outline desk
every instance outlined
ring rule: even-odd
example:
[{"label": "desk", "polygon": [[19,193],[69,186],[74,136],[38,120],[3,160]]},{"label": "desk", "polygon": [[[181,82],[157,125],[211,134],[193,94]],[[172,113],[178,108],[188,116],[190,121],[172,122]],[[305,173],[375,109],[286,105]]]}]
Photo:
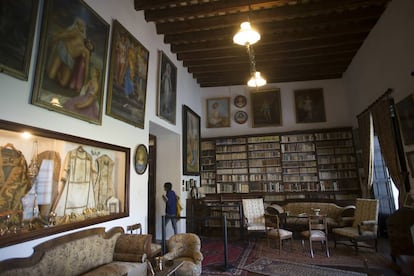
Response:
[{"label": "desk", "polygon": [[169,262],[168,261],[164,262],[164,265],[163,270],[159,271],[156,268],[155,272],[155,276],[167,276],[174,275],[175,272],[183,265],[184,261],[176,260],[174,260],[172,264],[168,266]]}]

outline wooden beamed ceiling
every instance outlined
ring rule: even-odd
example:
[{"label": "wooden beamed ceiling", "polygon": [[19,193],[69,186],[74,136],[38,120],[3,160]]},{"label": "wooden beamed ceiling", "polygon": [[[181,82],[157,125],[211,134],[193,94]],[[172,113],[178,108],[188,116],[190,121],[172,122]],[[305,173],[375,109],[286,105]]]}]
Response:
[{"label": "wooden beamed ceiling", "polygon": [[170,45],[172,51],[202,87],[245,85],[250,75],[249,58],[245,47],[233,43],[233,36],[239,30],[241,22],[249,20],[254,28],[261,34],[261,40],[253,46],[257,70],[267,79],[268,83],[340,78],[346,70],[352,59],[383,12],[389,0],[248,0],[134,0],[135,11],[144,11],[146,22],[154,22],[158,34],[164,35],[164,42]]}]

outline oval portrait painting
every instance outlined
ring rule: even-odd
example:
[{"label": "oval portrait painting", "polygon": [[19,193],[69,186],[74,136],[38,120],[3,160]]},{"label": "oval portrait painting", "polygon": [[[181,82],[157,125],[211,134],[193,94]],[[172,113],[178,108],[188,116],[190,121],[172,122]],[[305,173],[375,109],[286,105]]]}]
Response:
[{"label": "oval portrait painting", "polygon": [[147,167],[148,161],[148,151],[145,145],[141,144],[137,147],[135,154],[135,157],[134,162],[135,160],[134,166],[136,173],[141,174],[143,174],[145,171]]}]

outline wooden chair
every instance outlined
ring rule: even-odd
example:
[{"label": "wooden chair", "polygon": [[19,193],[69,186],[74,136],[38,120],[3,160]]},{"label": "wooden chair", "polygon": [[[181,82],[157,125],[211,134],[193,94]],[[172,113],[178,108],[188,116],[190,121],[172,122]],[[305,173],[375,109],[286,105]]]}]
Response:
[{"label": "wooden chair", "polygon": [[[161,245],[159,244],[151,242],[151,252],[149,256],[147,257],[151,260],[155,259],[153,258],[160,255],[161,255]],[[141,223],[137,223],[132,225],[127,226],[127,232],[128,230],[130,234],[142,234],[142,227]]]},{"label": "wooden chair", "polygon": [[247,231],[248,235],[252,233],[265,233],[266,228],[265,225],[265,212],[263,198],[250,198],[248,199],[242,199],[242,205],[244,221],[244,226]]},{"label": "wooden chair", "polygon": [[310,215],[308,219],[308,230],[301,232],[302,238],[303,236],[302,242],[302,246],[304,250],[304,239],[308,239],[309,240],[310,252],[312,258],[314,257],[313,244],[314,241],[318,241],[322,243],[321,244],[325,246],[326,253],[327,257],[330,257],[330,255],[328,243],[328,228],[327,223],[326,216],[316,215]]},{"label": "wooden chair", "polygon": [[270,247],[270,240],[272,239],[276,240],[279,245],[279,253],[280,255],[283,244],[283,240],[290,240],[291,251],[292,249],[292,243],[293,237],[292,232],[287,230],[283,229],[280,228],[280,224],[279,215],[265,214],[265,218],[266,236],[268,246]]},{"label": "wooden chair", "polygon": [[[356,201],[356,205],[354,219],[353,223],[351,227],[333,228],[332,231],[334,234],[335,248],[338,243],[341,243],[337,241],[339,237],[343,237],[350,240],[352,245],[355,247],[356,254],[358,251],[358,246],[362,247],[373,247],[377,252],[378,223],[379,201],[376,199],[366,199],[358,198]],[[375,245],[371,246],[368,244],[357,244],[360,242],[367,242],[372,240]],[[341,244],[347,245],[345,242]]]}]

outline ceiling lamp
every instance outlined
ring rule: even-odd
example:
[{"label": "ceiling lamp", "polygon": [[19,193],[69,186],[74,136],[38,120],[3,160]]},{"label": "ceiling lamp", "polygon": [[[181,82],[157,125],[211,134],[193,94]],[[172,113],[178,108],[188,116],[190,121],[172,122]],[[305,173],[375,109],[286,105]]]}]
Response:
[{"label": "ceiling lamp", "polygon": [[260,40],[261,36],[256,30],[252,29],[250,22],[244,22],[240,25],[241,27],[239,32],[234,35],[233,40],[234,43],[242,46],[246,46],[250,64],[250,71],[251,77],[247,84],[250,87],[258,87],[262,86],[266,84],[266,80],[260,75],[260,72],[256,71],[256,66],[255,57],[252,45]]},{"label": "ceiling lamp", "polygon": [[251,26],[250,22],[242,22],[240,26],[241,28],[239,32],[234,35],[233,40],[234,43],[239,45],[244,46],[248,44],[251,45],[255,43],[260,40],[261,37],[259,33],[255,30],[251,28]]},{"label": "ceiling lamp", "polygon": [[268,82],[261,76],[260,72],[257,71],[256,70],[250,79],[247,84],[250,87],[259,87],[264,85]]}]

